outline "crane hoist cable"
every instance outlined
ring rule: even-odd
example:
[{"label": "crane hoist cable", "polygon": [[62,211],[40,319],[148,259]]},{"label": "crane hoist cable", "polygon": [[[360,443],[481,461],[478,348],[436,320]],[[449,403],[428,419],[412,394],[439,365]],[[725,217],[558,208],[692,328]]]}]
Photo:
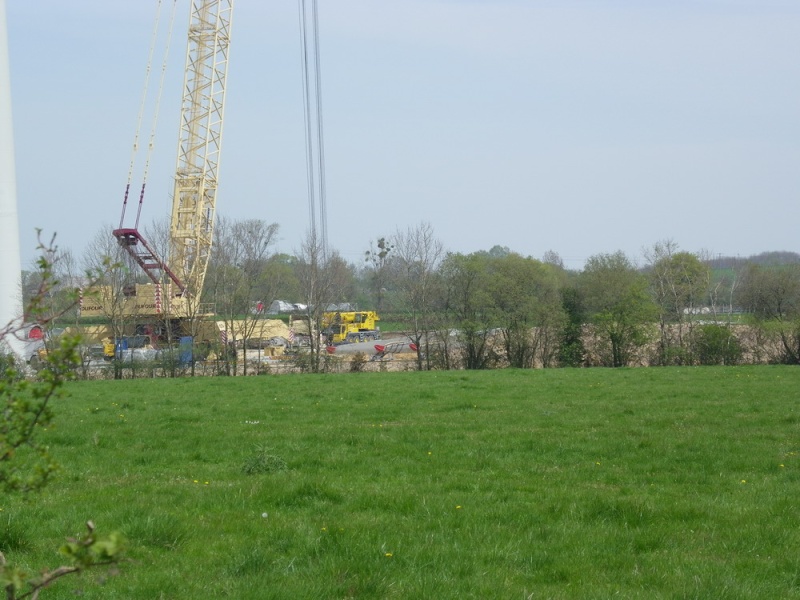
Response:
[{"label": "crane hoist cable", "polygon": [[302,93],[303,97],[306,159],[307,167],[307,185],[309,216],[311,227],[311,235],[316,237],[316,201],[315,197],[316,191],[314,163],[313,159],[314,151],[310,126],[311,118],[309,67],[306,14],[305,0],[298,0],[298,12],[301,43],[300,49],[301,53],[301,69],[303,81]]},{"label": "crane hoist cable", "polygon": [[173,0],[173,4],[170,19],[167,37],[165,43],[165,48],[162,61],[161,72],[158,91],[156,98],[153,118],[143,174],[143,180],[135,227],[138,228],[146,183],[149,172],[149,168],[155,143],[155,138],[157,125],[160,112],[161,99],[162,99],[172,36],[175,20],[177,5],[177,0]]},{"label": "crane hoist cable", "polygon": [[319,201],[323,248],[326,255],[328,246],[327,223],[326,191],[323,125],[322,98],[321,73],[320,45],[317,0],[312,0],[313,6],[313,22],[314,34],[316,93],[317,132],[318,146],[319,174],[319,184],[320,196]]},{"label": "crane hoist cable", "polygon": [[139,135],[140,133],[147,99],[152,65],[158,34],[162,2],[159,0],[156,11],[156,16],[153,28],[146,67],[144,84],[137,118],[133,144],[132,148],[125,195],[126,200],[133,177],[136,158],[138,154]]},{"label": "crane hoist cable", "polygon": [[[310,0],[310,9],[306,4],[306,0],[298,0],[298,6],[301,43],[301,67],[302,71],[306,153],[309,214],[312,236],[321,246],[323,256],[327,256],[327,218],[324,149],[322,107],[320,47],[317,0]],[[317,216],[319,216],[319,233],[317,229]]]},{"label": "crane hoist cable", "polygon": [[[129,193],[139,149],[139,140],[145,108],[148,98],[148,93],[152,70],[152,65],[160,26],[162,7],[162,0],[158,0],[156,14],[147,61],[142,97],[140,105],[132,150],[119,227],[123,227]],[[152,121],[151,128],[143,173],[142,186],[140,193],[135,228],[138,227],[150,163],[154,146],[154,142],[164,85],[170,47],[174,25],[177,6],[177,0],[173,0],[168,29],[162,61],[161,72]]]}]

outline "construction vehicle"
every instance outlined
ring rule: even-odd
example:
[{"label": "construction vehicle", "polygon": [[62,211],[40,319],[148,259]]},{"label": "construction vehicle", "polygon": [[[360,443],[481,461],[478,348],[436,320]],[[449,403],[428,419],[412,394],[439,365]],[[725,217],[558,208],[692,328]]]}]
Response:
[{"label": "construction vehicle", "polygon": [[341,312],[325,312],[322,319],[323,333],[326,337],[329,344],[337,344],[361,342],[381,339],[380,329],[375,323],[381,319],[375,311],[363,311]]},{"label": "construction vehicle", "polygon": [[[116,353],[116,339],[125,334],[150,334],[153,342],[163,349],[185,336],[192,336],[203,345],[231,346],[246,335],[250,341],[290,336],[290,330],[279,320],[261,320],[259,332],[238,332],[236,324],[209,320],[214,312],[213,305],[200,303],[200,298],[208,266],[214,232],[232,13],[234,0],[191,0],[177,158],[169,233],[165,253],[160,255],[139,230],[149,159],[148,154],[134,227],[125,226],[125,214],[131,188],[132,160],[119,223],[113,234],[121,248],[141,269],[149,282],[127,282],[114,286],[101,284],[83,293],[80,305],[81,317],[100,317],[112,323],[100,339],[108,338]],[[139,132],[137,128],[134,144],[134,156],[138,146]]]},{"label": "construction vehicle", "polygon": [[103,346],[103,352],[105,360],[112,360],[115,358],[120,358],[125,351],[142,350],[157,350],[150,335],[135,335],[133,336],[123,336],[112,341],[110,338],[104,341]]},{"label": "construction vehicle", "polygon": [[229,42],[233,0],[192,0],[191,5],[179,135],[178,152],[170,226],[168,260],[159,255],[138,229],[146,182],[142,184],[136,221],[133,227],[124,227],[125,215],[131,182],[130,173],[124,196],[120,226],[112,232],[119,244],[142,269],[152,283],[127,285],[120,291],[107,286],[98,286],[85,294],[87,299],[81,305],[81,316],[132,316],[140,321],[191,318],[206,314],[199,302],[208,264],[213,237],[222,131]]}]

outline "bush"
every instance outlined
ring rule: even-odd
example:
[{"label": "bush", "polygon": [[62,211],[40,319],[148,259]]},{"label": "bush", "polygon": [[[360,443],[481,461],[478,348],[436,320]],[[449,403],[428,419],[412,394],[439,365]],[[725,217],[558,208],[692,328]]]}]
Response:
[{"label": "bush", "polygon": [[368,361],[367,356],[364,352],[358,352],[353,355],[350,364],[350,372],[356,373],[359,372],[363,372]]},{"label": "bush", "polygon": [[741,362],[743,354],[741,343],[728,326],[708,324],[700,327],[696,334],[695,345],[698,362],[702,365],[734,365]]}]

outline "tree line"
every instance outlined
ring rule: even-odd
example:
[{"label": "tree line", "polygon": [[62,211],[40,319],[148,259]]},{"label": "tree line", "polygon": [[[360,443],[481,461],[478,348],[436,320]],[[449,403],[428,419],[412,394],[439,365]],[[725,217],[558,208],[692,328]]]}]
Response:
[{"label": "tree line", "polygon": [[[800,363],[800,255],[788,252],[763,253],[749,260],[682,251],[674,241],[660,241],[644,251],[645,264],[637,264],[622,251],[592,255],[580,270],[566,269],[558,254],[549,250],[541,259],[521,255],[502,246],[467,254],[447,251],[428,222],[400,229],[368,242],[360,265],[349,262],[309,234],[293,254],[275,252],[279,226],[259,219],[234,220],[221,217],[215,228],[215,239],[202,298],[220,319],[254,324],[265,315],[254,307],[267,307],[276,299],[299,303],[309,331],[321,331],[323,313],[327,305],[349,303],[363,309],[373,309],[400,326],[417,348],[417,369],[465,369],[600,366],[735,364],[745,362]],[[105,281],[121,291],[127,284],[144,281],[134,265],[129,265],[111,235],[104,231],[97,234],[85,252],[80,267],[97,271],[101,261],[110,259],[117,267],[106,272]],[[72,282],[78,262],[68,251],[56,261],[61,281]],[[311,335],[310,370],[322,370],[325,352],[321,339]],[[165,249],[169,238],[166,226],[154,222],[146,236]],[[34,277],[27,276],[26,287],[35,287]],[[58,304],[57,289],[51,301]]]}]

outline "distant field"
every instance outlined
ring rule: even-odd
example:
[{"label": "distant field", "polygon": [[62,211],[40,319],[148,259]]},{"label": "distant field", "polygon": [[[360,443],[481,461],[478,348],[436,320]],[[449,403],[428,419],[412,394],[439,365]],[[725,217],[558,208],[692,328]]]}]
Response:
[{"label": "distant field", "polygon": [[81,382],[70,384],[71,397],[57,406],[57,426],[45,433],[63,469],[51,486],[28,502],[0,497],[0,545],[10,560],[38,567],[57,564],[52,549],[92,518],[100,530],[119,529],[127,538],[131,562],[101,587],[86,577],[59,582],[41,598],[73,599],[78,588],[86,599],[417,598],[800,598],[800,368],[764,366],[732,368],[675,368],[347,374]]}]

